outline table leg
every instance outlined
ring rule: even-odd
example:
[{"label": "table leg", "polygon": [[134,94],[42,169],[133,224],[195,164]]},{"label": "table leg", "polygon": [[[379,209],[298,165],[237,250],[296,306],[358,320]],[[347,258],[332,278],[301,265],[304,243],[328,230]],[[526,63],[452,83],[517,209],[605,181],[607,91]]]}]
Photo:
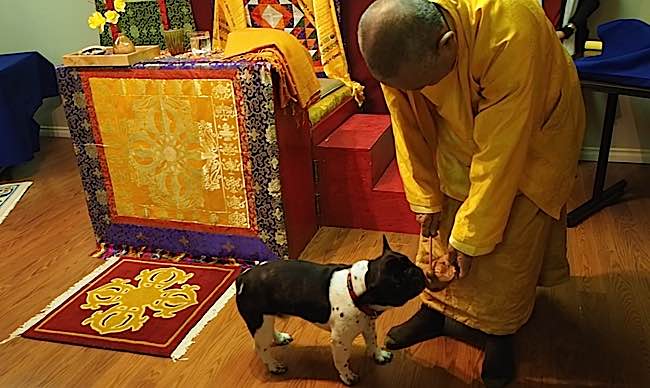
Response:
[{"label": "table leg", "polygon": [[4,181],[5,180],[11,180],[11,172],[9,167],[4,167],[0,166],[0,182]]},{"label": "table leg", "polygon": [[591,199],[569,213],[567,219],[567,225],[570,227],[575,227],[594,214],[615,202],[623,195],[627,182],[623,179],[604,191],[609,155],[613,133],[618,101],[618,94],[610,93],[608,95],[600,147],[593,190]]}]

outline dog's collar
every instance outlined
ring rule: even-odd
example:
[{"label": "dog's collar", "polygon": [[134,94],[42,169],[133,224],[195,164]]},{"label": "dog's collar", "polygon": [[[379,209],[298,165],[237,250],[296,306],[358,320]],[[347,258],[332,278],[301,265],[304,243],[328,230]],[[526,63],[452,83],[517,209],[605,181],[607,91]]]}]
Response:
[{"label": "dog's collar", "polygon": [[351,298],[355,306],[356,307],[365,314],[368,315],[371,319],[375,319],[379,317],[382,312],[373,309],[366,305],[362,305],[358,304],[359,296],[355,293],[352,280],[352,272],[349,270],[347,278],[347,287]]}]

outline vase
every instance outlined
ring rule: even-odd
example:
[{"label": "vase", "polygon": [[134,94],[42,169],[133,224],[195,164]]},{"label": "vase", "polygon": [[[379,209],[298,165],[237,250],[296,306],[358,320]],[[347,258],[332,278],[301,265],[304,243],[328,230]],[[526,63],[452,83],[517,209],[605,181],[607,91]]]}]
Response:
[{"label": "vase", "polygon": [[132,53],[136,51],[134,44],[129,37],[124,34],[120,33],[116,39],[113,45],[113,54],[128,54]]},{"label": "vase", "polygon": [[184,41],[185,35],[185,31],[181,29],[175,29],[171,30],[167,30],[163,32],[165,43],[167,49],[171,55],[176,55],[181,54],[185,52],[185,45]]}]

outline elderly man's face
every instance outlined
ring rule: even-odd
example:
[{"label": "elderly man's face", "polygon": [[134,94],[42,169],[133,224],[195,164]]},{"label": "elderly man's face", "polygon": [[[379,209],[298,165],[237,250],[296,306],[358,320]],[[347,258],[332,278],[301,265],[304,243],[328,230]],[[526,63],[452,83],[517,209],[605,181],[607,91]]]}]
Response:
[{"label": "elderly man's face", "polygon": [[415,62],[406,62],[402,63],[397,74],[395,76],[385,79],[380,79],[380,82],[397,89],[404,90],[419,90],[427,86],[435,85],[443,79],[453,68],[454,62],[447,59],[438,57],[439,58],[422,58],[422,60]]},{"label": "elderly man's face", "polygon": [[448,32],[442,42],[438,47],[437,52],[424,52],[415,60],[403,60],[399,65],[397,73],[390,77],[382,77],[375,73],[370,69],[374,76],[381,82],[391,87],[403,90],[419,90],[427,86],[435,85],[448,75],[454,67],[457,56],[457,47],[454,34],[452,32]]}]

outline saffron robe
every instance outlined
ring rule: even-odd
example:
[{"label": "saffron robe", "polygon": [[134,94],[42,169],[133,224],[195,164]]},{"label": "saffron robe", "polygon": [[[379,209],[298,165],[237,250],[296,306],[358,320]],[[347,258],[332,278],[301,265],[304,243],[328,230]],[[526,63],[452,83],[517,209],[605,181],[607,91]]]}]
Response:
[{"label": "saffron robe", "polygon": [[[418,91],[403,91],[382,85],[391,116],[398,164],[408,202],[415,213],[432,213],[442,211],[441,250],[448,243],[461,252],[476,257],[468,277],[454,282],[445,291],[435,293],[426,290],[423,299],[433,307],[466,324],[492,334],[508,334],[514,332],[527,321],[534,303],[534,291],[539,279],[547,279],[546,284],[555,284],[569,276],[565,250],[565,228],[562,216],[577,173],[577,162],[584,134],[585,116],[579,80],[572,60],[559,41],[537,0],[435,0],[452,18],[448,21],[457,33],[458,57],[453,71],[437,84]],[[426,244],[422,243],[417,261],[425,266]],[[552,245],[553,255],[545,251]]]}]

